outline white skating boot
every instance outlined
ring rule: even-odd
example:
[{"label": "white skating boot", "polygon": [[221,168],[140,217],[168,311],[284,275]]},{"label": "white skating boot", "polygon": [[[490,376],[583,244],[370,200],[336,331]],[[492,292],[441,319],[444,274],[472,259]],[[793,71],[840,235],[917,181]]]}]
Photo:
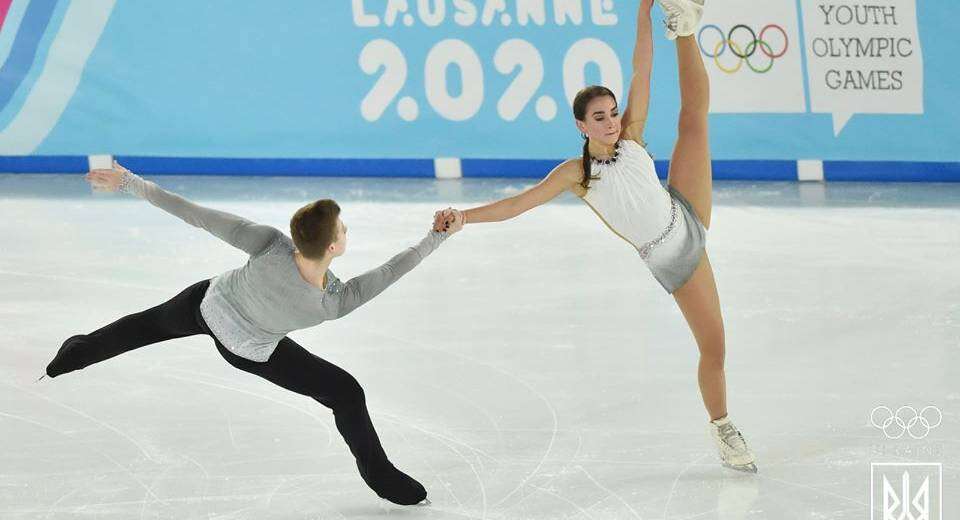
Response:
[{"label": "white skating boot", "polygon": [[704,0],[657,0],[660,4],[666,16],[665,23],[667,27],[666,36],[668,40],[673,40],[680,37],[693,35],[699,26],[703,12]]},{"label": "white skating boot", "polygon": [[722,463],[729,468],[741,471],[756,473],[755,457],[741,434],[728,417],[711,421],[710,426],[711,435],[717,444]]}]

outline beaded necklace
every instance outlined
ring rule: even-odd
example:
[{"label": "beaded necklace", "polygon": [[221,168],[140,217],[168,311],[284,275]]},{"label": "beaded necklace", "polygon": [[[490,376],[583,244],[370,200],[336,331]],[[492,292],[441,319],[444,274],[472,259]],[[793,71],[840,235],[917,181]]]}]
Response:
[{"label": "beaded necklace", "polygon": [[614,146],[614,152],[612,156],[606,159],[601,159],[591,156],[591,160],[593,164],[598,165],[607,165],[612,164],[616,162],[619,156],[620,150],[620,143],[618,140]]}]

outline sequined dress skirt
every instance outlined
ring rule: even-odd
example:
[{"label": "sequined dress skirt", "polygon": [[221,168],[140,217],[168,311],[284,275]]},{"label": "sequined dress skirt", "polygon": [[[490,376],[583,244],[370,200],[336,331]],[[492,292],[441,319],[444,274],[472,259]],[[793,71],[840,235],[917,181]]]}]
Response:
[{"label": "sequined dress skirt", "polygon": [[669,225],[658,238],[638,247],[638,252],[658,282],[671,294],[685,284],[692,276],[698,265],[705,250],[706,230],[689,201],[669,185],[667,189],[672,199],[671,216]]}]

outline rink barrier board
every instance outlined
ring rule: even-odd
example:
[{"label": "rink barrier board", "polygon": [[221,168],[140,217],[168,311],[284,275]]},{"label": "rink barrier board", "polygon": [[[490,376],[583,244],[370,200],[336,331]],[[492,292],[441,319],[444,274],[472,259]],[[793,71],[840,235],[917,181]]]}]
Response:
[{"label": "rink barrier board", "polygon": [[[190,158],[127,156],[120,155],[116,159],[135,172],[151,175],[291,176],[450,178],[542,178],[558,164],[561,160],[483,159],[438,158],[434,159],[343,159],[335,158],[277,159],[255,158]],[[713,178],[718,180],[775,181],[852,181],[875,182],[960,182],[960,163],[948,162],[777,160],[713,160]],[[0,160],[0,173],[85,173],[91,164],[89,156],[2,156]],[[659,177],[666,178],[670,162],[658,159],[655,163]]]}]

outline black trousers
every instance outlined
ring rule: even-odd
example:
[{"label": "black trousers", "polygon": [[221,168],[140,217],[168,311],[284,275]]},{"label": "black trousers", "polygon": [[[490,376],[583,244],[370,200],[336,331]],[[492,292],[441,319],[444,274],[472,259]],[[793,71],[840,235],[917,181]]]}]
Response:
[{"label": "black trousers", "polygon": [[337,428],[354,456],[363,479],[379,496],[400,504],[414,504],[426,498],[426,492],[418,482],[396,469],[389,461],[381,445],[367,410],[363,389],[355,378],[343,369],[311,353],[287,337],[282,339],[267,362],[252,361],[233,354],[214,336],[201,316],[200,306],[209,284],[209,279],[189,287],[165,303],[147,310],[127,316],[89,334],[69,338],[47,368],[47,374],[52,377],[83,368],[137,348],[171,339],[201,334],[210,336],[224,359],[236,368],[259,376],[283,388],[314,399],[333,411]]}]

